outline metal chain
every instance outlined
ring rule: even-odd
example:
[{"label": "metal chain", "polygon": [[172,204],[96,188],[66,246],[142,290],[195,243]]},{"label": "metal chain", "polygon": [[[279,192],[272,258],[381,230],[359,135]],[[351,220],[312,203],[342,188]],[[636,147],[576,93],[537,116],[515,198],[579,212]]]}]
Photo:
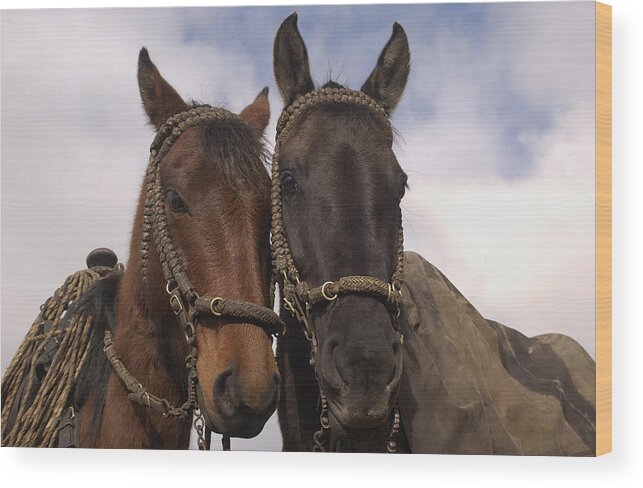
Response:
[{"label": "metal chain", "polygon": [[195,408],[194,411],[194,415],[193,426],[197,434],[197,444],[199,450],[208,450],[210,446],[206,446],[204,431],[205,423],[204,418],[199,408]]},{"label": "metal chain", "polygon": [[320,395],[319,399],[320,403],[320,429],[313,434],[313,452],[326,452],[329,450],[326,446],[330,439],[330,424],[328,403],[326,398],[320,388]]},{"label": "metal chain", "polygon": [[387,444],[387,453],[396,453],[398,448],[397,436],[399,432],[400,428],[400,419],[399,408],[397,404],[394,411],[393,419],[390,432],[389,437]]}]

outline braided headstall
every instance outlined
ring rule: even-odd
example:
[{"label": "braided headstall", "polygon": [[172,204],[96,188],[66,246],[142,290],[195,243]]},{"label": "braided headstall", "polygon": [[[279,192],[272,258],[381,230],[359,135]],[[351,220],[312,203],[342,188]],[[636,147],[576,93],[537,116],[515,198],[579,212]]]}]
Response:
[{"label": "braided headstall", "polygon": [[[284,324],[273,310],[249,302],[228,299],[218,296],[200,296],[196,291],[187,274],[183,261],[175,248],[170,235],[164,200],[164,193],[161,183],[160,162],[180,136],[191,127],[210,122],[232,120],[244,123],[238,116],[224,109],[204,105],[193,108],[170,117],[159,129],[151,146],[149,162],[146,174],[146,195],[141,250],[144,283],[147,278],[148,255],[151,237],[153,236],[166,284],[166,290],[169,295],[169,302],[185,335],[189,349],[186,359],[188,382],[187,400],[180,407],[174,407],[165,399],[159,398],[149,393],[126,368],[115,353],[112,335],[108,330],[105,336],[105,351],[115,371],[129,391],[129,398],[142,406],[153,409],[163,415],[184,418],[195,417],[194,426],[197,432],[200,450],[209,448],[204,440],[209,437],[208,432],[204,433],[204,418],[199,410],[197,393],[198,379],[196,366],[197,360],[197,349],[195,329],[199,316],[208,315],[228,319],[232,322],[251,323],[262,328],[270,335],[277,336],[283,332]],[[224,448],[230,444],[224,435]]]},{"label": "braided headstall", "polygon": [[[281,147],[288,138],[294,123],[304,111],[314,106],[325,104],[341,104],[365,107],[378,114],[386,123],[390,124],[386,110],[376,101],[364,93],[344,88],[328,87],[313,91],[299,97],[290,105],[284,109],[277,124],[276,142],[272,163],[272,189],[271,193],[272,215],[272,239],[273,281],[281,285],[283,305],[303,327],[305,336],[311,343],[310,363],[314,367],[317,348],[317,341],[311,319],[313,307],[331,302],[347,295],[358,295],[376,298],[388,307],[393,327],[399,332],[397,321],[400,311],[404,258],[402,219],[400,211],[399,224],[399,233],[394,271],[389,282],[370,276],[348,276],[311,288],[309,284],[301,279],[288,244],[284,227],[279,164]],[[326,450],[329,432],[328,403],[320,386],[320,420],[321,428],[313,437],[314,449],[320,451]],[[395,452],[397,448],[395,438],[399,429],[399,414],[396,408],[393,414],[392,426],[387,447],[388,452]],[[400,339],[403,344],[403,337],[400,333]]]}]

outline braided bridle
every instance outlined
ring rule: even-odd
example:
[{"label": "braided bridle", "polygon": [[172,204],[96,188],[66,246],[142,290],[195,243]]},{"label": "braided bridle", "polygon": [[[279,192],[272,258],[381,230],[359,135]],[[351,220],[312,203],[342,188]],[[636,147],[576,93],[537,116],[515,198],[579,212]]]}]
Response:
[{"label": "braided bridle", "polygon": [[[313,307],[334,301],[343,296],[352,295],[369,296],[378,300],[388,307],[393,327],[399,332],[397,321],[400,311],[404,259],[402,222],[401,211],[399,218],[399,235],[397,245],[395,267],[389,283],[373,276],[348,276],[311,288],[309,284],[301,279],[288,244],[284,227],[279,164],[281,147],[288,138],[294,123],[304,111],[314,106],[325,104],[341,104],[365,107],[374,112],[390,127],[387,111],[379,103],[364,93],[344,88],[334,88],[329,87],[313,91],[301,96],[283,110],[278,122],[275,148],[272,163],[272,188],[271,193],[272,215],[272,239],[273,281],[281,285],[283,305],[303,327],[305,336],[311,344],[310,364],[314,367],[317,349],[317,341],[311,318]],[[323,451],[330,431],[328,405],[320,384],[320,420],[321,428],[313,437],[314,449]],[[387,448],[388,452],[395,452],[397,448],[395,438],[399,430],[399,413],[396,406]],[[403,344],[403,337],[400,333],[400,339]]]},{"label": "braided bridle", "polygon": [[[150,241],[153,236],[165,280],[170,305],[185,335],[189,350],[185,361],[188,379],[187,401],[175,408],[166,400],[150,394],[126,368],[115,353],[112,335],[108,330],[105,334],[104,349],[115,371],[129,391],[128,397],[140,405],[154,410],[165,416],[172,416],[185,419],[195,416],[194,425],[197,432],[199,449],[209,448],[204,440],[210,436],[208,431],[204,432],[205,421],[199,409],[197,391],[198,381],[197,368],[197,350],[195,328],[199,317],[207,316],[222,317],[238,323],[250,323],[262,328],[267,334],[277,336],[283,332],[284,324],[273,310],[244,301],[227,299],[219,296],[199,296],[187,274],[183,260],[175,248],[170,235],[165,206],[164,192],[161,183],[160,162],[180,136],[189,128],[211,122],[233,121],[245,124],[238,116],[224,109],[204,105],[193,108],[170,117],[159,129],[151,146],[149,162],[146,174],[146,194],[141,249],[143,280],[147,281],[147,269]],[[224,436],[224,448],[229,445],[229,440]]]}]

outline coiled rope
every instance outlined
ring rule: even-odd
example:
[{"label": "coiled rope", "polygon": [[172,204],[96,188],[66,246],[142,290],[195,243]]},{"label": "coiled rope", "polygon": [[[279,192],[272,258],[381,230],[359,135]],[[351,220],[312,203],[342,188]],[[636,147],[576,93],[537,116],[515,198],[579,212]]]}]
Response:
[{"label": "coiled rope", "polygon": [[79,375],[87,358],[92,336],[95,332],[92,326],[92,316],[77,308],[68,316],[72,304],[77,303],[93,283],[114,270],[110,267],[97,266],[74,273],[67,278],[61,287],[41,306],[41,310],[18,349],[7,369],[1,383],[2,403],[2,446],[27,447],[55,447],[58,427],[65,409],[68,405]]}]

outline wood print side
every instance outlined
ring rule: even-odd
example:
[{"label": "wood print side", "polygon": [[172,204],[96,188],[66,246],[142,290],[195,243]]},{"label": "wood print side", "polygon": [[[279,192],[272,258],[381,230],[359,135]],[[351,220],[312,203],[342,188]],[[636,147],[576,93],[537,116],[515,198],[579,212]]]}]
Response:
[{"label": "wood print side", "polygon": [[612,452],[612,271],[611,267],[612,253],[612,208],[612,127],[612,11],[611,6],[596,2],[596,216],[596,382],[596,456]]}]

